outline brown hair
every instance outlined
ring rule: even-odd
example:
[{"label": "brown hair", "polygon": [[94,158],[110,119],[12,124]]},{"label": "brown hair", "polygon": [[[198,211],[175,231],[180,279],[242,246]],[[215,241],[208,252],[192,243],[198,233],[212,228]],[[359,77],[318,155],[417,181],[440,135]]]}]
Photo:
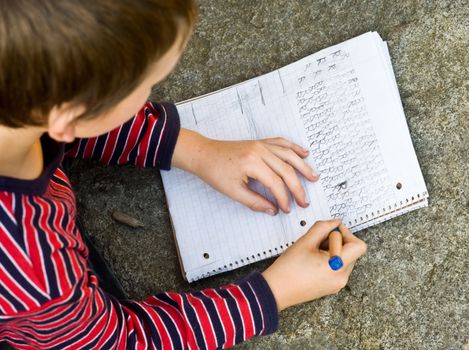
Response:
[{"label": "brown hair", "polygon": [[11,127],[21,127],[27,125],[43,125],[48,114],[52,108],[66,102],[86,104],[87,110],[83,117],[92,117],[108,109],[131,93],[142,80],[147,69],[173,45],[182,26],[186,37],[190,34],[197,16],[195,0],[4,0],[0,0],[0,125]]}]

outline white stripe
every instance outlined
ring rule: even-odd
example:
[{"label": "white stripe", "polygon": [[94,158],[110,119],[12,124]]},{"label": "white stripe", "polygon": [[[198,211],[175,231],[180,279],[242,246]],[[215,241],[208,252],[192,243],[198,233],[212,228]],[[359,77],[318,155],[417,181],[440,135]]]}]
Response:
[{"label": "white stripe", "polygon": [[[264,313],[262,306],[259,301],[257,295],[254,290],[250,282],[248,280],[247,283],[255,297],[257,304],[259,308],[261,314],[262,324],[262,331],[261,333],[262,335],[265,330],[265,326]],[[255,323],[253,323],[254,325],[254,329],[255,327]]]},{"label": "white stripe", "polygon": [[240,286],[238,284],[238,287],[241,293],[244,297],[246,301],[246,303],[248,307],[251,318],[252,327],[254,331],[254,335],[256,330],[254,319],[253,311],[252,311],[250,303],[248,298]]},{"label": "white stripe", "polygon": [[[129,152],[128,151],[127,159],[127,163],[130,159],[130,153],[135,149],[133,148],[137,147],[137,152],[136,161],[140,152],[140,148],[139,150],[140,143],[138,143],[138,141],[141,135],[146,123],[146,119],[145,119],[141,126],[135,141],[135,143],[131,151]],[[143,110],[144,118],[146,118],[145,115],[144,111]],[[130,131],[129,133],[129,138],[130,136]]]},{"label": "white stripe", "polygon": [[[0,205],[2,206],[4,211],[8,217],[9,217],[11,221],[13,221],[16,226],[17,224],[17,223],[16,219],[5,206],[3,202],[4,201],[0,201]],[[13,201],[12,206],[12,210],[14,210],[15,206],[15,197],[16,196],[12,195]]]},{"label": "white stripe", "polygon": [[[183,315],[188,324],[189,323],[188,320],[187,314],[186,314],[184,306],[184,299],[180,294],[176,294],[179,298],[180,296],[181,303],[181,307],[180,311]],[[197,338],[194,331],[193,327],[188,327],[190,331],[191,331],[196,344],[197,346]],[[168,293],[165,293],[169,298],[175,300],[169,296]]]},{"label": "white stripe", "polygon": [[[0,296],[0,300],[2,300],[2,303],[7,304],[12,309],[16,311],[17,311],[16,309],[10,301],[1,295]],[[6,314],[6,310],[0,305],[0,310],[2,310],[2,314]],[[0,320],[4,319],[4,316],[2,315],[0,315]],[[16,317],[16,315],[13,316]]]},{"label": "white stripe", "polygon": [[[51,205],[47,201],[42,198],[38,197],[37,199],[44,203],[46,208],[48,208],[48,212],[49,214],[45,220],[45,229],[41,224],[41,220],[38,221],[40,227],[42,227],[45,232],[50,233],[45,235],[45,238],[49,245],[50,251],[51,249],[52,254],[56,252],[50,239],[49,234],[56,234],[55,230],[49,225],[48,218],[51,217],[52,211]],[[59,295],[63,295],[63,291],[60,282],[61,277],[59,274],[58,267],[52,257],[51,255],[49,260],[53,267],[56,281],[55,285],[59,291]],[[57,253],[57,255],[61,261],[63,266],[66,267],[65,263],[61,254]],[[61,244],[60,240],[56,238],[57,241]],[[39,204],[41,208],[42,209],[41,203]],[[56,217],[52,218],[53,219]]]},{"label": "white stripe", "polygon": [[[2,229],[5,233],[8,238],[10,243],[15,246],[16,249],[21,255],[29,264],[30,265],[32,265],[32,263],[29,256],[28,256],[18,244],[11,236],[12,233],[9,232],[3,224],[4,223],[0,222],[0,229]],[[14,259],[16,260],[12,260],[12,262],[16,261],[17,258]]]},{"label": "white stripe", "polygon": [[[157,122],[157,119],[153,124],[152,128],[150,132],[150,135],[148,139],[148,143],[145,155],[144,163],[143,163],[145,166],[148,155],[151,143],[151,137],[152,139],[153,132],[156,126]],[[138,149],[137,158],[140,153],[140,148]],[[155,153],[156,155],[156,150]],[[147,107],[146,109],[148,109]]]},{"label": "white stripe", "polygon": [[[87,319],[82,318],[74,322],[78,325],[80,325],[84,323],[83,321],[88,321],[88,323],[92,320],[94,321],[96,319],[91,319],[94,315],[90,314],[91,317],[85,318]],[[104,311],[100,317],[94,322],[93,328],[94,329],[97,324],[106,316],[107,316],[107,313],[105,309],[103,309]],[[105,328],[103,328],[101,333],[99,333],[93,338],[89,340],[86,344],[82,345],[85,349],[86,345],[92,342],[97,339],[97,337],[101,336],[105,330]],[[83,333],[88,325],[84,325],[86,326],[78,333],[76,333],[72,336],[74,337],[78,335]],[[72,344],[68,347],[62,349],[66,349],[68,348],[73,350],[76,349],[76,344]],[[65,342],[70,340],[69,337],[68,333],[63,335],[66,337],[63,341]],[[60,345],[59,347],[57,343],[53,346],[60,349]],[[92,308],[90,308],[90,311],[92,311]],[[80,341],[81,339],[77,340]]]},{"label": "white stripe", "polygon": [[[164,329],[166,332],[168,338],[170,339],[171,346],[170,350],[174,348],[174,344],[169,331],[164,322],[156,310],[154,310],[155,305],[151,305],[144,301],[143,300],[142,304],[145,305],[150,308],[150,309],[158,318],[162,324]],[[151,317],[150,312],[146,311],[146,308],[145,310],[150,317],[150,319],[153,319],[153,317]],[[153,322],[154,325],[157,330],[158,328],[158,326],[156,324],[156,322]],[[163,347],[163,339],[164,338],[160,337],[162,345]]]},{"label": "white stripe", "polygon": [[[40,267],[42,271],[44,277],[48,276],[47,275],[45,270],[45,266],[43,252],[41,245],[40,245],[38,240],[39,234],[36,228],[33,223],[33,220],[36,214],[37,214],[35,209],[33,205],[30,203],[28,198],[24,198],[30,207],[30,209],[32,212],[30,226],[34,231],[34,234],[32,235],[38,249],[40,260],[41,262]],[[44,278],[47,296],[51,295],[50,294],[50,288],[48,279]],[[41,206],[39,206],[40,210],[42,210]],[[41,216],[39,216],[39,222]]]},{"label": "white stripe", "polygon": [[98,142],[98,137],[95,137],[95,141],[91,152],[90,157],[91,158],[94,154],[95,149]]},{"label": "white stripe", "polygon": [[[114,145],[111,154],[107,163],[109,166],[111,159],[112,161],[113,156],[117,146],[119,137],[122,130],[122,125],[121,125],[118,130]],[[106,148],[107,147],[103,148],[106,149]]]},{"label": "white stripe", "polygon": [[[155,151],[153,162],[154,167],[156,164],[156,158],[161,142],[162,137],[165,131],[167,122],[167,113],[165,108],[162,104],[161,106],[164,112],[164,121],[161,132],[159,136],[157,147]],[[156,126],[156,123],[155,124]]]},{"label": "white stripe", "polygon": [[[202,300],[201,301],[201,302],[207,314],[208,319],[209,319],[213,334],[214,335],[215,343],[217,343],[217,335],[214,328],[210,314],[206,308],[206,307]],[[201,294],[205,296],[211,301],[213,302],[213,307],[214,305],[215,310],[217,310],[217,308],[212,299],[208,296],[202,291],[200,291]],[[222,325],[221,318],[219,316],[220,322]],[[225,338],[226,340],[226,336],[225,334]],[[222,328],[223,330],[223,327]]]},{"label": "white stripe", "polygon": [[[144,347],[145,349],[148,348],[148,345],[143,326],[141,322],[143,321],[138,317],[136,317],[137,321],[137,323],[133,325],[137,325],[139,330],[139,334],[141,334],[144,341]],[[138,335],[136,338],[136,348],[138,345]],[[133,301],[131,301],[131,305],[135,304],[138,305],[138,303]]]},{"label": "white stripe", "polygon": [[[171,320],[173,323],[178,334],[180,341],[180,342],[184,347],[184,342],[181,334],[176,323],[171,315],[166,311],[162,308],[160,309],[165,312]],[[170,308],[172,309],[176,309],[174,310],[179,313],[181,311],[172,305],[160,299],[155,296],[153,296],[153,298],[166,305]]]},{"label": "white stripe", "polygon": [[[24,294],[28,295],[33,302],[38,306],[40,306],[40,304],[24,289],[22,285],[17,282],[8,272],[6,269],[3,269],[4,272],[9,278],[15,286],[19,289],[24,292]],[[24,309],[28,310],[27,306],[22,300],[17,297],[15,297],[15,293],[14,293],[9,289],[7,285],[4,284],[4,288],[14,297],[16,301],[23,305]],[[9,259],[13,259],[12,258],[7,252],[4,253],[7,254],[7,255]],[[18,312],[18,311],[14,306],[13,308],[14,310]]]},{"label": "white stripe", "polygon": [[[119,163],[127,146],[129,138],[136,120],[136,114],[132,120],[132,122],[125,139],[124,148],[123,146],[122,152],[119,156],[117,162]],[[117,138],[116,139],[116,145],[117,145],[121,130],[122,130],[122,125],[120,131],[119,129],[119,134]]]},{"label": "white stripe", "polygon": [[[228,314],[230,319],[233,330],[233,335],[232,344],[235,344],[236,342],[236,328],[230,310],[228,306],[227,300],[220,295],[217,290],[214,289],[213,291],[219,296],[224,303]],[[227,342],[226,335],[225,336],[225,342]]]},{"label": "white stripe", "polygon": [[[243,340],[247,339],[246,338],[246,329],[243,317],[241,310],[241,309],[238,302],[234,296],[228,288],[226,289],[225,289],[232,297],[235,302],[237,306],[240,317],[243,327]],[[236,333],[236,329],[235,327],[235,332],[233,333]]]}]

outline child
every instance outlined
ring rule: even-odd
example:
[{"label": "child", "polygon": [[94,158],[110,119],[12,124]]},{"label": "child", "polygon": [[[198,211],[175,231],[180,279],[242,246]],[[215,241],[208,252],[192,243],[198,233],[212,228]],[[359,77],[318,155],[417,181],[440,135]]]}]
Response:
[{"label": "child", "polygon": [[[175,66],[192,31],[196,15],[194,0],[84,0],[12,1],[0,0],[0,339],[20,349],[78,349],[217,348],[228,347],[257,335],[269,334],[277,329],[278,312],[290,306],[337,292],[345,285],[356,261],[366,251],[366,245],[337,220],[318,222],[263,273],[254,273],[237,282],[219,288],[190,293],[163,293],[149,297],[142,301],[120,300],[100,288],[95,274],[88,266],[88,249],[77,226],[75,197],[61,163],[65,157],[96,159],[105,164],[132,164],[169,170],[171,166],[179,167],[199,176],[215,188],[254,210],[276,215],[277,206],[247,188],[247,178],[255,178],[269,188],[284,212],[289,212],[288,189],[300,206],[308,206],[295,169],[312,182],[318,177],[303,160],[308,153],[285,139],[230,142],[211,140],[179,127],[178,115],[174,105],[146,102],[152,86],[165,78]],[[339,226],[344,238],[343,254],[344,268],[335,273],[328,267],[328,253],[319,247],[330,231]]]}]

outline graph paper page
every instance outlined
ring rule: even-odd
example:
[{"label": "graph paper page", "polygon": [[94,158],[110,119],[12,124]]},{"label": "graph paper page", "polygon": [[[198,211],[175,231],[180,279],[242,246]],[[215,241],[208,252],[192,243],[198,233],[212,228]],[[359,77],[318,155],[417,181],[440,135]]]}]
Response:
[{"label": "graph paper page", "polygon": [[[263,213],[255,213],[238,203],[217,192],[198,178],[181,170],[174,169],[162,175],[179,251],[186,277],[190,281],[235,268],[279,254],[289,246],[317,220],[333,217],[340,218],[354,231],[373,225],[410,210],[426,205],[426,190],[405,120],[386,45],[377,33],[368,33],[326,49],[275,71],[205,96],[187,101],[178,105],[182,127],[194,130],[210,138],[228,140],[253,140],[271,137],[285,137],[310,150],[310,156],[305,160],[320,173],[320,181],[313,184],[301,178],[311,205],[306,210],[291,202],[292,212],[271,217]],[[253,181],[250,187],[273,201],[272,196],[263,186]]]}]

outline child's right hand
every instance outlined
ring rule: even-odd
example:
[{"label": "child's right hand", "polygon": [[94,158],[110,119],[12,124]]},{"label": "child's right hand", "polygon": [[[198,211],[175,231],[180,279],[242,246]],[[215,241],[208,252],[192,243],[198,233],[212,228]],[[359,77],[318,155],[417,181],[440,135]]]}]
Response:
[{"label": "child's right hand", "polygon": [[[319,298],[331,294],[338,293],[346,284],[357,259],[366,253],[367,245],[355,236],[339,220],[317,221],[304,236],[288,249],[266,270],[262,273],[270,287],[276,300],[279,311],[291,306]],[[333,271],[329,265],[329,252],[320,249],[321,243],[327,240],[329,233],[338,226],[343,236],[342,258],[344,265],[339,271]]]}]

